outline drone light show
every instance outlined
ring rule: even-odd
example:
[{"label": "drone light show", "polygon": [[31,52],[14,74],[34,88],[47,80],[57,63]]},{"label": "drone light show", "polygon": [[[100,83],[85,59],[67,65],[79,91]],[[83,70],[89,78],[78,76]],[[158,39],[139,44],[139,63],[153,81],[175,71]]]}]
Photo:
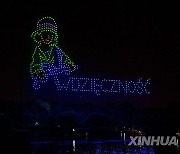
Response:
[{"label": "drone light show", "polygon": [[[36,43],[36,47],[32,56],[32,61],[30,65],[30,72],[33,82],[33,88],[38,91],[51,77],[56,85],[57,90],[62,91],[60,90],[79,92],[91,92],[97,95],[101,95],[103,93],[114,93],[135,94],[139,94],[137,95],[146,94],[150,94],[149,86],[150,84],[150,79],[145,79],[141,78],[134,80],[121,80],[103,79],[83,77],[77,77],[71,73],[78,69],[78,65],[74,64],[74,63],[58,46],[58,40],[57,25],[54,19],[50,17],[44,17],[38,21],[36,31],[33,32],[31,36]],[[62,76],[67,79],[62,81]]]}]

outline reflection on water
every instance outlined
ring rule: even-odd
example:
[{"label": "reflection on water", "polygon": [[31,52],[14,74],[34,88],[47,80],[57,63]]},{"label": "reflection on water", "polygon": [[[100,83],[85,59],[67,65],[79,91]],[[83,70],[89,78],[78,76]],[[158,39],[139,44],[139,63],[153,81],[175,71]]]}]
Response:
[{"label": "reflection on water", "polygon": [[127,140],[104,140],[102,141],[98,140],[94,141],[90,141],[84,140],[78,141],[73,140],[73,141],[53,142],[32,142],[32,146],[34,154],[40,154],[38,153],[47,154],[64,154],[68,153],[87,154],[104,154],[108,153],[109,154],[119,154],[130,153],[137,154],[135,153],[146,154],[153,154],[155,153],[153,147],[146,147],[130,146],[126,145],[131,141]]},{"label": "reflection on water", "polygon": [[73,152],[75,152],[75,140],[73,140]]},{"label": "reflection on water", "polygon": [[[5,146],[1,145],[1,149],[0,153],[4,153],[5,152],[1,152],[3,148],[3,146],[6,153],[12,154],[16,153],[21,154],[69,154],[73,153],[76,154],[107,154],[125,154],[123,153],[129,154],[133,153],[134,154],[138,153],[141,154],[151,154],[158,153],[163,154],[168,153],[175,154],[180,152],[180,146],[179,148],[180,143],[179,140],[177,141],[178,145],[176,146],[141,146],[143,147],[137,146],[128,146],[128,143],[130,143],[130,139],[129,139],[128,135],[121,131],[118,138],[118,135],[116,140],[97,140],[92,138],[88,140],[73,139],[68,141],[57,139],[51,138],[48,136],[50,133],[45,134],[45,136],[43,139],[43,135],[40,135],[41,138],[34,136],[39,134],[39,132],[35,134],[35,133],[31,131],[27,133],[27,132],[24,133],[15,131],[17,132],[11,132],[14,134],[10,134],[6,135],[6,140],[4,140],[4,144],[8,146]],[[54,141],[46,141],[48,138],[48,140],[52,139]],[[33,141],[38,141],[36,142],[31,142]]]}]

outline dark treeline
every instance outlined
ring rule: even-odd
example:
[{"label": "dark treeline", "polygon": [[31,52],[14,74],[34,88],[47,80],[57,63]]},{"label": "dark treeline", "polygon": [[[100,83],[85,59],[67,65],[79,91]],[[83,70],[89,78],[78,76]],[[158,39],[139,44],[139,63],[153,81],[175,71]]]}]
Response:
[{"label": "dark treeline", "polygon": [[166,133],[175,132],[179,131],[179,123],[178,119],[180,119],[180,108],[178,105],[171,103],[165,107],[157,108],[150,108],[138,109],[134,107],[131,103],[127,102],[117,104],[110,102],[104,103],[104,106],[98,106],[92,103],[87,103],[83,102],[79,103],[67,102],[69,103],[50,102],[38,100],[27,102],[23,102],[5,101],[1,100],[0,105],[0,117],[1,129],[9,130],[16,129],[32,129],[38,125],[39,127],[44,128],[51,128],[51,129],[60,127],[74,129],[72,128],[106,127],[117,127],[121,128],[125,127],[132,128],[139,128],[147,132],[156,132],[160,133],[164,132]]}]

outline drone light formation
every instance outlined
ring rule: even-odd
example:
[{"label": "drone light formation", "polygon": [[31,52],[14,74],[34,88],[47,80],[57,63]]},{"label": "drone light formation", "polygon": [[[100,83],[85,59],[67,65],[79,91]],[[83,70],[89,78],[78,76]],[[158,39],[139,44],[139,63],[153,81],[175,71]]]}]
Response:
[{"label": "drone light formation", "polygon": [[69,80],[66,82],[65,83],[61,82],[57,82],[56,85],[58,90],[68,90],[78,92],[92,92],[96,94],[96,95],[100,95],[104,93],[116,93],[135,94],[139,94],[137,95],[146,94],[150,94],[149,87],[150,83],[150,79],[143,81],[143,79],[141,78],[136,81],[130,81],[114,80],[106,79],[88,78],[81,78],[73,77],[69,76]]},{"label": "drone light formation", "polygon": [[[34,52],[32,56],[32,61],[30,65],[30,72],[33,82],[33,88],[38,91],[47,81],[48,83],[49,78],[53,78],[54,83],[59,91],[63,90],[68,91],[66,90],[77,92],[92,92],[98,95],[105,93],[114,93],[137,94],[151,94],[148,87],[150,84],[150,79],[144,80],[141,78],[137,80],[131,81],[114,80],[106,79],[89,78],[75,77],[72,76],[71,73],[78,69],[78,66],[74,64],[74,63],[58,46],[58,40],[57,25],[54,19],[50,17],[45,17],[40,19],[37,24],[36,31],[33,32],[31,36],[35,42],[36,46]],[[60,78],[63,76],[68,80],[65,81]]]}]

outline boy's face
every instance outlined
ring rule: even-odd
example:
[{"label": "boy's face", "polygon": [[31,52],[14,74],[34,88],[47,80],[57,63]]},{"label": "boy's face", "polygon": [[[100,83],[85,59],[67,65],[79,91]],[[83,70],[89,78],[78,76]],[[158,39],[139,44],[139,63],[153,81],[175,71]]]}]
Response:
[{"label": "boy's face", "polygon": [[53,34],[49,32],[45,32],[41,34],[41,43],[43,44],[50,45],[53,41]]}]

